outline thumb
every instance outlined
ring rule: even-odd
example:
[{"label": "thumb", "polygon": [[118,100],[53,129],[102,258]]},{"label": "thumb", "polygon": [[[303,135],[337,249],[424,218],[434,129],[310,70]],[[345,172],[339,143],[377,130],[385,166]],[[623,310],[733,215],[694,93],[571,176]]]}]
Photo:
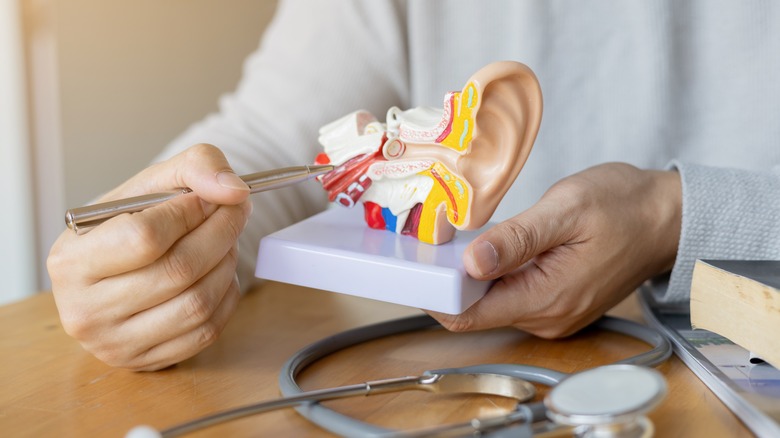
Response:
[{"label": "thumb", "polygon": [[191,188],[202,200],[217,204],[237,204],[244,201],[250,193],[250,188],[232,169],[222,151],[213,145],[205,144],[200,144],[185,150],[179,173],[182,186]]},{"label": "thumb", "polygon": [[484,280],[496,279],[518,268],[536,256],[552,248],[565,242],[565,227],[554,210],[538,204],[528,210],[487,230],[470,243],[464,251],[463,262],[469,275],[475,279]]},{"label": "thumb", "polygon": [[208,144],[199,144],[189,148],[167,160],[159,163],[146,169],[118,188],[114,196],[132,196],[145,193],[162,192],[187,187],[193,190],[200,198],[209,203],[225,205],[233,205],[238,204],[246,200],[250,192],[248,185],[235,174],[221,150],[215,146]]}]

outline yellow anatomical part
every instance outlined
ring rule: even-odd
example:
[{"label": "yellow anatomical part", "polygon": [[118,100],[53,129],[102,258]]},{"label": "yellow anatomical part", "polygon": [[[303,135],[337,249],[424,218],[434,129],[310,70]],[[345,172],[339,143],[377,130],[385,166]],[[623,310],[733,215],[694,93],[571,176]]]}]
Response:
[{"label": "yellow anatomical part", "polygon": [[446,212],[449,222],[456,227],[463,224],[467,220],[468,209],[471,197],[469,185],[440,162],[436,162],[428,169],[419,173],[434,179],[434,184],[428,196],[423,204],[418,230],[418,239],[427,243],[439,243],[433,241],[435,229],[437,211],[442,204],[446,205]]},{"label": "yellow anatomical part", "polygon": [[476,109],[479,103],[479,94],[474,82],[469,82],[464,88],[462,92],[453,93],[453,120],[451,125],[451,129],[444,139],[438,141],[440,144],[459,152],[464,152],[468,150],[476,126],[475,119]]}]

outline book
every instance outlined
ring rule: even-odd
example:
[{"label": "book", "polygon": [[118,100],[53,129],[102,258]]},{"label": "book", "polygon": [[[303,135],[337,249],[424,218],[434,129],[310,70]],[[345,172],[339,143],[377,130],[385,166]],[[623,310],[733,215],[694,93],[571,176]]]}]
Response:
[{"label": "book", "polygon": [[690,370],[758,437],[763,438],[773,438],[780,437],[780,370],[767,363],[751,363],[749,351],[718,334],[707,330],[691,329],[689,307],[675,306],[656,302],[651,288],[647,285],[643,285],[640,290],[642,312],[648,325],[660,331],[671,341],[675,353]]},{"label": "book", "polygon": [[690,296],[690,312],[691,324],[694,329],[704,329],[718,334],[726,338],[776,367],[780,369],[780,261],[756,260],[697,260],[694,267]]}]

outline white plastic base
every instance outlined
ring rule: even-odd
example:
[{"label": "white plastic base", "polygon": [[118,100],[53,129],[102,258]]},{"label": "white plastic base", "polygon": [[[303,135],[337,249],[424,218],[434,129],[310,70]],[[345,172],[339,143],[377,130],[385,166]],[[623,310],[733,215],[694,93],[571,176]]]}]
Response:
[{"label": "white plastic base", "polygon": [[420,242],[416,239],[387,231],[370,229],[363,221],[362,209],[335,207],[261,239],[255,275],[261,278],[362,297],[450,314],[462,313],[485,294],[491,283],[475,280],[466,274],[461,255],[468,244],[480,231],[458,231],[452,241],[436,246]]}]

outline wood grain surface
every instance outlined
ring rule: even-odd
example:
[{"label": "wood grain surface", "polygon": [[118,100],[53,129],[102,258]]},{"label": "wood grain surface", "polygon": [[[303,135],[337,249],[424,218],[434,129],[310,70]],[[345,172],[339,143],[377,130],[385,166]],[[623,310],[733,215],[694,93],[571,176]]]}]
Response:
[{"label": "wood grain surface", "polygon": [[[278,373],[285,360],[296,351],[321,338],[351,327],[421,313],[404,307],[278,283],[268,283],[247,294],[219,341],[195,357],[163,371],[139,373],[108,367],[88,354],[62,330],[51,294],[44,293],[0,309],[0,437],[122,437],[135,425],[146,424],[162,429],[196,417],[278,396]],[[341,351],[309,367],[300,378],[305,390],[383,378],[418,374],[429,369],[488,363],[523,363],[572,372],[608,363],[648,349],[643,343],[606,331],[586,330],[565,340],[542,340],[511,328],[471,333],[454,333],[438,330],[388,337]],[[505,412],[513,403],[501,397],[443,396],[418,392],[410,392],[327,402],[333,409],[378,425],[397,428],[416,428]],[[658,368],[668,381],[669,395],[650,416],[660,437],[728,437],[751,436],[746,428],[675,356]],[[190,436],[331,436],[288,409],[208,428]],[[609,313],[635,320],[642,320],[633,296]]]}]

